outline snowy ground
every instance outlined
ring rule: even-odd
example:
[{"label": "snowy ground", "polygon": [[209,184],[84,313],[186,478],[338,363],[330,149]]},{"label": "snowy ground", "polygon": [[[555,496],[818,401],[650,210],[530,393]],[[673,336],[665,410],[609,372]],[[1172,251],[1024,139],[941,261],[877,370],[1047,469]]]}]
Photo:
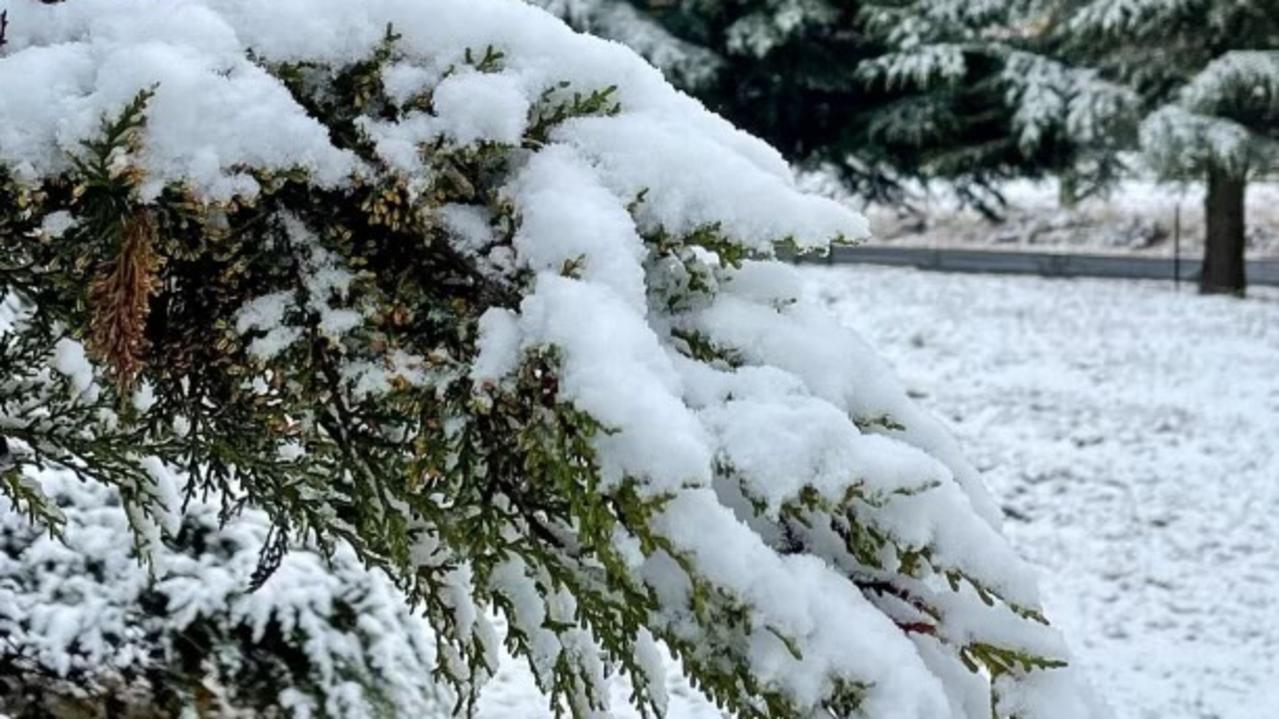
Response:
[{"label": "snowy ground", "polygon": [[[886,267],[808,268],[809,291],[824,300],[894,363],[913,395],[948,421],[1006,510],[1006,530],[1024,554],[1041,566],[1050,614],[1071,640],[1080,660],[1121,719],[1274,719],[1279,711],[1279,441],[1279,293],[1260,291],[1246,301],[1174,293],[1166,284],[929,274]],[[552,716],[521,666],[508,664],[485,696],[484,719],[535,719]],[[671,719],[712,719],[720,715],[674,679]],[[625,705],[625,684],[619,684],[615,704]]]},{"label": "snowy ground", "polygon": [[[881,240],[899,245],[938,247],[958,246],[1010,250],[1117,253],[1168,256],[1173,254],[1174,215],[1180,206],[1182,252],[1190,256],[1199,256],[1203,238],[1202,185],[1196,184],[1181,185],[1133,179],[1120,183],[1108,197],[1089,198],[1071,210],[1061,208],[1056,181],[1017,180],[1000,187],[1008,203],[1006,221],[994,225],[973,211],[960,209],[943,189],[921,197],[917,203],[924,216],[901,215],[897,208],[873,206],[865,209]],[[1248,254],[1254,258],[1279,257],[1279,182],[1251,182],[1246,198]]]},{"label": "snowy ground", "polygon": [[1174,293],[1164,284],[929,274],[906,270],[860,267],[810,270],[810,288],[891,360],[913,394],[948,421],[1006,510],[1006,531],[1025,555],[1043,567],[1050,613],[1073,641],[1076,652],[1121,719],[1173,718],[1270,719],[1279,715],[1279,383],[1279,294],[1258,292],[1246,301]]}]

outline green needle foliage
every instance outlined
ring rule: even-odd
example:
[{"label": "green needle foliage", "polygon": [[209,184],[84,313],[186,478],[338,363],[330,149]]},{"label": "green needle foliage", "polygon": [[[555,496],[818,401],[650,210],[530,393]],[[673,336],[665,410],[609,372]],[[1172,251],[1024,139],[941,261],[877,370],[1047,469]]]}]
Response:
[{"label": "green needle foliage", "polygon": [[[452,690],[459,713],[474,713],[482,681],[496,670],[499,641],[530,666],[559,716],[592,717],[608,708],[607,674],[619,669],[632,679],[632,703],[647,717],[664,713],[665,692],[657,641],[677,656],[694,687],[740,718],[879,715],[891,704],[919,718],[946,711],[948,678],[962,672],[977,703],[1004,717],[1069,684],[1063,647],[1040,613],[1033,585],[997,531],[974,472],[954,457],[949,439],[905,400],[869,401],[898,391],[872,359],[852,373],[862,389],[813,390],[864,353],[856,339],[751,273],[787,273],[772,255],[865,234],[857,219],[837,205],[796,193],[777,155],[706,114],[621,49],[577,38],[530,8],[489,2],[483,12],[511,14],[620,65],[617,81],[562,83],[526,56],[535,40],[504,27],[509,46],[476,45],[447,56],[391,25],[360,59],[261,52],[218,78],[263,77],[304,111],[353,168],[342,182],[323,182],[306,169],[250,163],[230,168],[257,191],[211,199],[194,180],[157,180],[152,154],[165,86],[142,87],[51,173],[0,166],[0,283],[10,307],[0,343],[0,489],[15,507],[57,533],[62,515],[29,477],[54,468],[115,489],[144,558],[170,540],[175,506],[166,489],[176,475],[188,501],[217,500],[223,520],[260,510],[267,528],[248,589],[265,588],[296,547],[345,553],[386,572],[436,632],[436,678]],[[640,344],[590,313],[551,316],[601,324],[515,347],[509,367],[490,375],[497,317],[532,316],[555,288],[603,288],[609,262],[631,262],[615,275],[639,287],[621,320],[637,317],[654,356],[706,379],[680,398],[648,364],[626,379],[669,394],[693,428],[662,427],[657,439],[634,429],[655,405],[615,421],[581,389],[582,343]],[[544,162],[592,156],[591,171],[703,150],[682,168],[719,162],[719,182],[743,181],[730,203],[673,197],[663,186],[588,187],[571,200],[586,207],[535,239],[618,234],[599,216],[613,206],[633,251],[571,252],[537,272],[527,229],[546,215],[515,191]],[[471,126],[420,134],[398,155],[395,133],[457,112],[456,81],[471,89],[467,102],[510,101],[513,82],[532,76],[544,84],[517,97],[519,132],[504,139],[458,139]],[[710,447],[712,427],[758,434],[752,442],[719,442],[685,479],[617,462],[616,442],[645,438],[655,456],[684,439]],[[815,432],[782,477],[768,474],[739,451],[782,437],[792,410]],[[604,151],[572,155],[594,130],[611,141]],[[822,373],[802,380],[810,355],[833,354]],[[834,611],[857,626],[817,627],[818,615]],[[509,629],[501,641],[488,624],[489,611],[505,616]],[[802,361],[768,348],[789,335]],[[677,146],[688,131],[702,132],[707,146]],[[480,219],[480,232],[459,231],[458,215]],[[462,5],[441,3],[445,19],[458,22]],[[842,644],[865,640],[865,658]],[[417,3],[398,9],[419,21]],[[587,298],[626,304],[604,292]]]}]

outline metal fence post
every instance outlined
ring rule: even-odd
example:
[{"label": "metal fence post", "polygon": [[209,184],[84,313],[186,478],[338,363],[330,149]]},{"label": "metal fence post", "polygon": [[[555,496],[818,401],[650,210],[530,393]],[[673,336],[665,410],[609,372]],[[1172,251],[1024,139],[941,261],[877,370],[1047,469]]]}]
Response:
[{"label": "metal fence post", "polygon": [[1179,291],[1181,275],[1180,257],[1181,223],[1180,200],[1175,204],[1174,213],[1173,233],[1174,235],[1174,289]]}]

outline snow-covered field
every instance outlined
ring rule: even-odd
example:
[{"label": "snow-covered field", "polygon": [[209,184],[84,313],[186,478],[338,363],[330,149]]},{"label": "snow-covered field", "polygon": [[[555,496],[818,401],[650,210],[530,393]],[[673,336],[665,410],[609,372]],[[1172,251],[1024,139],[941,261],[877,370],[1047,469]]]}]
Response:
[{"label": "snow-covered field", "polygon": [[1006,531],[1025,555],[1041,566],[1051,615],[1064,629],[1083,665],[1121,718],[1270,719],[1279,715],[1279,294],[1259,291],[1245,301],[1175,293],[1164,284],[931,274],[893,268],[809,269],[809,290],[829,302],[845,323],[856,328],[893,363],[909,389],[950,424],[1006,510]]},{"label": "snow-covered field", "polygon": [[[1134,179],[1122,182],[1106,197],[1087,198],[1072,209],[1061,208],[1056,181],[1016,180],[1004,184],[1000,189],[1008,203],[1005,221],[994,225],[972,210],[961,209],[944,189],[921,195],[917,204],[923,215],[902,215],[897,207],[872,206],[864,209],[881,240],[907,246],[991,248],[1005,250],[1106,253],[1132,253],[1157,256],[1173,255],[1175,215],[1180,207],[1182,253],[1197,257],[1201,251],[1204,226],[1201,183],[1182,185]],[[1251,182],[1246,197],[1248,255],[1254,258],[1279,257],[1279,182]]]},{"label": "snow-covered field", "polygon": [[[1167,284],[932,274],[889,268],[807,268],[807,291],[828,303],[845,323],[857,329],[893,363],[912,394],[948,422],[1006,510],[1006,530],[1022,553],[1040,566],[1051,617],[1064,628],[1082,664],[1120,719],[1272,719],[1279,715],[1279,355],[1279,293],[1263,290],[1244,301],[1174,293]],[[552,717],[522,666],[508,664],[486,693],[484,719]],[[671,719],[712,719],[720,714],[674,678]],[[625,704],[625,684],[619,682],[616,705]]]}]

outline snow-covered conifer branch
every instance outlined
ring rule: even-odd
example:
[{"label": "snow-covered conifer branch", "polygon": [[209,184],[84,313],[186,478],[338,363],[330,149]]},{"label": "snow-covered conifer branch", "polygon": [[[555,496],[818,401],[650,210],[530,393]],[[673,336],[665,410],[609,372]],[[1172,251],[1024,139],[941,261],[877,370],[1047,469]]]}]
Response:
[{"label": "snow-covered conifer branch", "polygon": [[[4,348],[26,356],[32,390],[80,414],[27,415],[22,393],[0,394],[0,428],[27,452],[43,451],[26,427],[41,421],[89,449],[47,459],[160,508],[143,535],[150,544],[173,523],[173,479],[223,500],[225,513],[255,507],[269,523],[255,584],[288,567],[288,540],[353,555],[389,573],[435,628],[439,674],[467,710],[498,656],[486,609],[508,619],[507,644],[564,710],[585,717],[609,711],[605,677],[618,668],[634,677],[635,704],[660,715],[664,701],[651,659],[654,639],[671,647],[698,688],[741,717],[1083,716],[1087,705],[1058,636],[1044,624],[1032,574],[1000,536],[995,506],[938,423],[912,405],[887,369],[860,340],[801,297],[795,271],[774,259],[778,251],[815,252],[868,235],[865,220],[837,203],[801,193],[781,156],[669,87],[659,72],[622,46],[575,34],[539,9],[505,0],[279,0],[72,2],[56,6],[13,0],[10,54],[0,60],[0,95],[25,99],[0,106],[0,237],[6,257],[0,276],[37,319],[14,324]],[[92,283],[107,268],[146,266],[146,291],[127,292],[123,316]],[[140,216],[155,263],[121,260]],[[139,338],[99,333],[104,315]]]},{"label": "snow-covered conifer branch", "polygon": [[1218,114],[1254,121],[1258,124],[1270,124],[1279,119],[1279,50],[1229,51],[1213,60],[1190,80],[1181,91],[1181,103],[1193,111]]}]

